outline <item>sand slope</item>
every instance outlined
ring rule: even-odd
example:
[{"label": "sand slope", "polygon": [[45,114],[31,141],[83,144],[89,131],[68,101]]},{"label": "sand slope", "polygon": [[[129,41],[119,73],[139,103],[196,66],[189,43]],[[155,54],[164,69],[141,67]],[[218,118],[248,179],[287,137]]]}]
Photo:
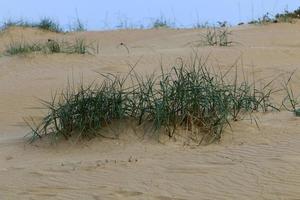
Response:
[{"label": "sand slope", "polygon": [[[10,57],[0,56],[0,199],[157,199],[161,200],[176,199],[300,199],[300,120],[288,112],[272,113],[258,115],[259,129],[249,120],[233,123],[233,131],[228,130],[220,143],[202,147],[185,145],[181,142],[167,141],[162,145],[151,139],[139,140],[133,135],[130,126],[117,126],[114,131],[122,132],[120,140],[106,140],[100,138],[75,144],[71,142],[63,142],[49,147],[43,140],[29,146],[22,137],[29,131],[22,119],[29,116],[40,117],[44,111],[29,109],[40,105],[38,98],[49,99],[52,92],[65,87],[69,79],[76,83],[102,79],[96,72],[107,72],[120,73],[128,71],[128,63],[134,63],[141,58],[136,70],[143,73],[159,70],[161,60],[166,68],[179,56],[188,57],[192,51],[190,43],[199,40],[200,30],[129,30],[109,32],[95,32],[60,34],[47,33],[37,30],[15,28],[0,34],[0,47],[1,51],[10,40],[21,39],[35,41],[43,41],[52,38],[68,40],[77,37],[85,37],[92,41],[100,41],[100,55],[33,55]],[[198,54],[205,56],[210,55],[209,63],[218,64],[222,70],[240,58],[246,72],[254,72],[256,78],[264,77],[273,78],[284,72],[289,72],[299,68],[300,58],[300,23],[295,24],[277,24],[265,26],[249,26],[233,28],[233,38],[237,43],[230,48],[208,47],[198,48]],[[295,91],[299,91],[300,73],[298,70],[294,77]],[[125,43],[130,50],[129,54],[118,44]]]}]

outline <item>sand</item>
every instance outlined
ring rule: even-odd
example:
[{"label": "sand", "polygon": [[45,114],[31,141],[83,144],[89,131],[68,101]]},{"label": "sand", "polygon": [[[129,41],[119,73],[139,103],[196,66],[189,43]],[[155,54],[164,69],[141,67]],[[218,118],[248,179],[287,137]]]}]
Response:
[{"label": "sand", "polygon": [[[124,73],[128,71],[128,63],[134,63],[141,59],[136,70],[142,73],[148,73],[159,70],[161,61],[166,69],[179,57],[189,57],[192,51],[191,42],[198,41],[201,30],[129,30],[59,34],[30,29],[13,28],[0,34],[0,50],[3,51],[11,39],[23,39],[27,41],[45,41],[49,38],[68,40],[77,37],[84,37],[92,41],[99,41],[101,52],[97,55],[72,55],[56,54],[52,55],[0,56],[0,199],[117,199],[156,199],[160,200],[185,199],[300,199],[300,119],[287,111],[266,113],[257,115],[259,127],[249,120],[233,123],[232,130],[227,130],[219,143],[203,146],[197,146],[179,141],[166,141],[159,143],[154,139],[139,139],[133,133],[133,128],[125,124],[115,125],[114,130],[122,134],[119,140],[111,140],[100,138],[76,143],[68,141],[62,141],[57,144],[50,145],[44,140],[29,145],[24,137],[29,131],[23,120],[29,116],[38,117],[43,116],[44,110],[31,108],[40,106],[39,99],[49,99],[56,90],[64,88],[70,80],[76,84],[82,82],[89,82],[102,79],[96,72]],[[300,34],[300,23],[294,24],[275,24],[263,26],[245,26],[232,28],[235,44],[229,48],[213,47],[203,47],[198,49],[198,54],[204,57],[209,56],[209,62],[225,70],[238,59],[246,72],[254,72],[257,79],[278,77],[278,84],[282,80],[280,74],[297,70],[294,77],[295,91],[299,92]],[[120,45],[121,41],[129,48],[129,53]]]}]

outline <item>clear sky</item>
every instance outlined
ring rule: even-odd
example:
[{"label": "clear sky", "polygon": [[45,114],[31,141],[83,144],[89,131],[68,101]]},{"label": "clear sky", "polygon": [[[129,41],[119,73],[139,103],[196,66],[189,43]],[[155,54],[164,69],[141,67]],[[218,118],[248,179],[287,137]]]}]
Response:
[{"label": "clear sky", "polygon": [[203,23],[205,22],[214,23],[218,21],[227,21],[234,25],[239,22],[246,21],[257,18],[268,12],[274,14],[282,11],[286,9],[293,10],[300,7],[300,0],[0,0],[0,18],[3,21],[9,19],[25,19],[31,21],[36,21],[43,17],[48,16],[58,21],[66,27],[76,19],[76,13],[78,13],[79,18],[87,25],[88,29],[108,29],[116,27],[120,23],[127,23],[128,26],[142,24],[148,25],[156,18],[163,16],[172,22],[176,22],[176,26],[191,26],[198,22]]}]

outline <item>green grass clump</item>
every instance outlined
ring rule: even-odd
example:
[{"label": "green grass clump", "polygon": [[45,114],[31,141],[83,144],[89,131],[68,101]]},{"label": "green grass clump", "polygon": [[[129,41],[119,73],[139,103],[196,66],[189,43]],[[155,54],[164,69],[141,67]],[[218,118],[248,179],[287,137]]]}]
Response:
[{"label": "green grass clump", "polygon": [[6,55],[11,55],[26,54],[35,52],[50,53],[57,53],[78,54],[98,54],[99,52],[99,46],[94,44],[94,42],[88,43],[85,39],[79,38],[78,38],[71,42],[70,42],[48,39],[48,41],[43,43],[41,42],[32,43],[22,42],[13,41],[8,45],[7,46],[5,52]]},{"label": "green grass clump", "polygon": [[29,53],[42,51],[43,49],[42,45],[38,43],[33,43],[19,42],[13,41],[7,46],[5,51],[4,54],[8,55],[12,55],[25,54]]},{"label": "green grass clump", "polygon": [[291,12],[290,12],[286,10],[285,9],[284,13],[280,14],[276,14],[275,17],[276,20],[280,22],[284,22],[293,23],[295,19],[300,19],[300,8],[299,8],[295,10]]},{"label": "green grass clump", "polygon": [[98,51],[96,47],[95,49],[92,44],[88,44],[86,40],[84,39],[76,39],[74,43],[69,46],[69,53],[86,54],[92,54],[91,50],[95,52],[96,51]]},{"label": "green grass clump", "polygon": [[31,25],[33,26],[31,27],[36,27],[40,29],[48,31],[55,32],[60,33],[58,32],[63,32],[63,31],[59,24],[53,20],[49,18],[44,18],[42,19],[41,19],[39,23]]},{"label": "green grass clump", "polygon": [[99,86],[80,87],[78,90],[69,88],[61,94],[58,101],[56,101],[56,96],[53,97],[52,101],[48,102],[44,102],[44,104],[49,110],[49,114],[43,119],[43,123],[38,127],[34,131],[33,139],[37,137],[41,137],[42,135],[53,134],[55,138],[62,136],[67,139],[77,132],[80,132],[81,136],[85,138],[89,138],[98,134],[95,130],[97,130],[108,125],[115,119],[120,119],[124,117],[125,113],[125,109],[124,105],[125,97],[120,79],[111,80],[106,80]]},{"label": "green grass clump", "polygon": [[275,22],[273,17],[272,17],[270,13],[268,13],[264,14],[261,18],[256,19],[258,20],[253,20],[248,23],[249,24],[266,24],[273,23]]},{"label": "green grass clump", "polygon": [[156,19],[153,23],[152,28],[156,29],[163,28],[170,28],[172,27],[170,23],[164,18],[166,17],[161,16],[160,18]]},{"label": "green grass clump", "polygon": [[93,43],[95,42],[87,42],[85,39],[81,38],[77,38],[73,41],[71,42],[52,40],[47,40],[49,41],[45,44],[45,48],[46,52],[55,53],[59,53],[78,54],[98,54],[99,52],[99,48],[98,43],[96,44]]},{"label": "green grass clump", "polygon": [[208,29],[207,27],[206,33],[201,35],[200,45],[209,46],[223,46],[223,47],[227,46],[231,46],[233,43],[234,42],[230,40],[230,36],[232,35],[232,32],[227,29],[229,28],[225,27],[209,27]]},{"label": "green grass clump", "polygon": [[32,140],[46,136],[54,136],[54,138],[63,138],[68,139],[78,134],[82,138],[90,138],[100,134],[102,128],[110,125],[117,120],[131,119],[138,125],[149,123],[153,124],[153,132],[159,132],[164,129],[169,137],[174,137],[177,130],[183,128],[189,131],[190,138],[202,138],[198,140],[199,143],[210,143],[219,140],[226,127],[230,126],[231,122],[241,119],[244,115],[276,108],[271,102],[272,89],[268,89],[271,84],[267,84],[262,90],[256,89],[255,84],[244,81],[238,81],[236,76],[232,81],[226,81],[226,74],[218,74],[211,72],[208,68],[206,63],[196,56],[191,62],[183,63],[173,67],[170,71],[166,72],[162,69],[160,75],[152,74],[144,77],[133,70],[125,76],[108,75],[104,75],[104,81],[98,85],[92,84],[85,88],[82,84],[78,89],[69,87],[60,94],[55,95],[51,101],[42,102],[49,111],[38,126],[32,127]]}]

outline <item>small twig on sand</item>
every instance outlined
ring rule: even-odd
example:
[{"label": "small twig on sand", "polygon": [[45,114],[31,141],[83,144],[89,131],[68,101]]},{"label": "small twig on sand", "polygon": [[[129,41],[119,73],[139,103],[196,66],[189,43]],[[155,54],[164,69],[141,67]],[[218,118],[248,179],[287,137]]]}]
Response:
[{"label": "small twig on sand", "polygon": [[118,45],[121,46],[123,46],[127,51],[128,54],[130,54],[129,47],[128,49],[127,45],[122,42]]}]

